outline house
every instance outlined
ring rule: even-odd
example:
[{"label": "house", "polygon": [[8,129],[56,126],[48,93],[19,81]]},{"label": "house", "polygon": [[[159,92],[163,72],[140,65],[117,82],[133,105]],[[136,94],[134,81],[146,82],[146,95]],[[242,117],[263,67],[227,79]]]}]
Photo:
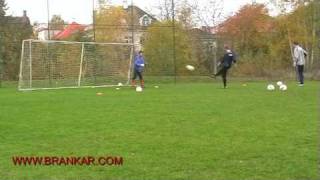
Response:
[{"label": "house", "polygon": [[[124,26],[126,27],[125,34],[123,34],[119,41],[127,43],[132,43],[132,41],[134,41],[133,43],[137,45],[134,47],[138,50],[142,49],[141,45],[143,42],[143,36],[146,32],[148,27],[153,23],[157,21],[157,19],[143,10],[136,6],[128,6],[124,5],[126,6],[122,6],[123,10],[127,14],[129,18],[121,20]],[[83,30],[87,33],[85,33],[85,39],[90,39],[94,41],[95,32],[95,25],[93,24],[94,25],[89,25]]]},{"label": "house", "polygon": [[51,27],[49,31],[48,26],[48,24],[46,23],[42,23],[40,24],[36,24],[34,27],[34,34],[38,35],[37,36],[37,39],[42,40],[44,40],[53,39],[51,38],[55,36],[62,31],[62,29],[52,29]]},{"label": "house", "polygon": [[[125,12],[130,16],[133,15],[134,21],[133,25],[138,29],[143,30],[141,29],[146,30],[148,26],[152,23],[157,21],[158,20],[151,15],[139,8],[140,7],[134,6],[127,6],[129,7],[124,7]],[[130,23],[129,25],[131,25]]]},{"label": "house", "polygon": [[[9,30],[12,35],[16,33],[17,34],[22,33],[23,35],[30,36],[28,38],[32,37],[30,35],[32,32],[32,27],[30,23],[29,17],[27,15],[27,11],[24,10],[23,12],[23,16],[5,16],[4,20],[4,24],[6,24],[6,26]],[[17,35],[14,35],[14,38],[17,39]]]},{"label": "house", "polygon": [[153,23],[157,21],[157,19],[143,10],[136,6],[124,6],[124,9],[126,13],[130,16],[132,16],[133,22],[134,23],[127,24],[128,26],[128,30],[126,35],[125,36],[125,41],[129,43],[132,43],[132,40],[134,41],[133,43],[138,45],[135,47],[138,49],[142,49],[141,45],[143,42],[143,36],[146,32],[148,27]]},{"label": "house", "polygon": [[217,72],[217,68],[216,63],[217,65],[217,49],[218,51],[217,37],[214,33],[213,28],[206,28],[200,27],[202,28],[193,28],[188,31],[189,34],[190,32],[190,37],[192,37],[193,44],[199,44],[200,46],[192,50],[193,55],[197,57],[203,61],[202,63],[206,68],[210,72],[216,73]]},{"label": "house", "polygon": [[19,25],[17,24],[31,26],[30,23],[29,17],[27,16],[27,12],[25,9],[23,12],[23,16],[20,17],[8,16],[5,17],[7,22],[9,23],[7,24],[12,24]]},{"label": "house", "polygon": [[208,32],[212,34],[217,34],[218,30],[218,26],[202,26],[199,28],[203,31]]},{"label": "house", "polygon": [[[158,21],[154,17],[136,6],[123,6],[124,11],[129,15],[130,19],[124,20],[124,24],[127,24],[127,29],[126,34],[123,35],[123,42],[130,43],[134,40],[134,43],[137,44],[136,49],[142,49],[141,45],[140,45],[143,41],[143,36],[148,28],[152,23]],[[81,25],[74,22],[67,26],[62,30],[56,30],[50,29],[50,39],[61,40],[67,39],[69,37],[73,34],[80,32],[84,32],[84,38],[90,40],[94,40],[94,25]],[[45,27],[39,28],[38,33],[38,38],[44,40],[48,39],[48,30],[46,25]],[[133,23],[130,22],[133,20]]]},{"label": "house", "polygon": [[[201,42],[202,50],[203,51],[208,55],[213,55],[217,49],[217,40],[216,35],[206,29],[200,28],[193,28],[188,31],[191,35],[190,37],[192,37],[192,41]],[[207,57],[210,58],[212,57]]]},{"label": "house", "polygon": [[52,39],[59,40],[66,39],[72,36],[73,34],[85,31],[85,30],[87,26],[79,24],[75,22],[72,22],[72,23],[65,27],[64,30],[61,31],[53,36]]}]

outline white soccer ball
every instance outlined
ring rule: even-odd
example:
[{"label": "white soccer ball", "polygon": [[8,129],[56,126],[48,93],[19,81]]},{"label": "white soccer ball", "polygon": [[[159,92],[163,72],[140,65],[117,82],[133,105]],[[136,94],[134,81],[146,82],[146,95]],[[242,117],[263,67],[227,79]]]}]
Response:
[{"label": "white soccer ball", "polygon": [[97,92],[96,95],[98,96],[102,96],[104,94],[101,92]]},{"label": "white soccer ball", "polygon": [[267,87],[267,90],[271,91],[275,90],[275,86],[273,84],[269,84]]},{"label": "white soccer ball", "polygon": [[118,86],[122,86],[124,85],[120,82],[119,81]]},{"label": "white soccer ball", "polygon": [[154,88],[159,88],[159,86],[154,86]]},{"label": "white soccer ball", "polygon": [[141,86],[137,86],[136,88],[136,92],[142,92],[143,90]]},{"label": "white soccer ball", "polygon": [[287,86],[284,84],[283,84],[278,88],[282,91],[286,91],[287,90]]},{"label": "white soccer ball", "polygon": [[195,69],[195,67],[191,65],[186,65],[186,69],[188,69],[190,71],[194,71]]},{"label": "white soccer ball", "polygon": [[277,84],[279,87],[284,84],[283,83],[282,81],[278,81]]}]

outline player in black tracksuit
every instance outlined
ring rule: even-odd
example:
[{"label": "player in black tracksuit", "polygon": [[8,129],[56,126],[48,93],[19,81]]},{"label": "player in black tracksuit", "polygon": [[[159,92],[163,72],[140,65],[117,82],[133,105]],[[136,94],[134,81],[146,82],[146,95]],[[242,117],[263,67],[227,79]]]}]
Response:
[{"label": "player in black tracksuit", "polygon": [[223,80],[224,88],[228,87],[227,86],[227,73],[230,68],[231,68],[232,64],[236,62],[235,54],[233,53],[229,47],[225,45],[224,47],[225,51],[225,53],[219,66],[222,68],[217,72],[219,73],[214,74],[214,77],[221,75]]}]

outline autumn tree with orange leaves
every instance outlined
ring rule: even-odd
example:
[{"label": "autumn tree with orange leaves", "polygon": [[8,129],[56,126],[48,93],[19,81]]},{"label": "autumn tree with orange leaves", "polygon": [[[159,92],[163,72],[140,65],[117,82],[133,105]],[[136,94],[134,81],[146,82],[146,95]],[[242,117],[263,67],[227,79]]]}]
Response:
[{"label": "autumn tree with orange leaves", "polygon": [[268,9],[262,4],[254,4],[252,5],[246,5],[241,8],[235,15],[227,19],[224,23],[220,24],[218,29],[218,33],[222,42],[220,44],[226,43],[231,44],[241,58],[242,67],[246,72],[242,71],[242,75],[244,73],[250,74],[263,73],[259,75],[265,75],[264,72],[269,72],[259,67],[265,66],[268,58],[267,55],[270,51],[270,47],[271,39],[274,23],[274,19],[268,15]]},{"label": "autumn tree with orange leaves", "polygon": [[254,5],[248,5],[244,6],[240,9],[238,13],[231,17],[219,26],[219,34],[223,39],[232,43],[237,49],[239,53],[243,53],[255,55],[260,52],[267,52],[268,48],[266,45],[266,41],[268,38],[268,33],[272,32],[273,23],[273,19],[268,15],[268,10],[264,5],[260,4]]},{"label": "autumn tree with orange leaves", "polygon": [[277,17],[271,17],[268,13],[266,6],[262,4],[252,4],[244,6],[235,14],[218,26],[218,34],[220,38],[220,46],[224,43],[231,44],[238,54],[241,65],[233,72],[243,75],[248,75],[254,77],[260,76],[263,77],[295,76],[295,72],[292,68],[292,41],[299,41],[304,48],[309,52],[306,63],[306,68],[312,77],[319,73],[319,64],[320,30],[319,25],[320,20],[319,11],[320,3],[316,1],[292,1],[292,6],[291,11],[283,10]]}]

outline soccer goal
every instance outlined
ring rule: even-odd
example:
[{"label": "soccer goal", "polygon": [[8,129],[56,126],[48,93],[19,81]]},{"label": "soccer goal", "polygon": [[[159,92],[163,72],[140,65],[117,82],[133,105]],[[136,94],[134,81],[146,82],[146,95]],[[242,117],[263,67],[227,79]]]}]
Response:
[{"label": "soccer goal", "polygon": [[22,47],[20,69],[18,90],[25,90],[50,89],[72,88],[91,87],[116,86],[120,84],[124,85],[129,84],[133,54],[134,44],[126,43],[106,43],[84,42],[58,41],[23,40]]}]

